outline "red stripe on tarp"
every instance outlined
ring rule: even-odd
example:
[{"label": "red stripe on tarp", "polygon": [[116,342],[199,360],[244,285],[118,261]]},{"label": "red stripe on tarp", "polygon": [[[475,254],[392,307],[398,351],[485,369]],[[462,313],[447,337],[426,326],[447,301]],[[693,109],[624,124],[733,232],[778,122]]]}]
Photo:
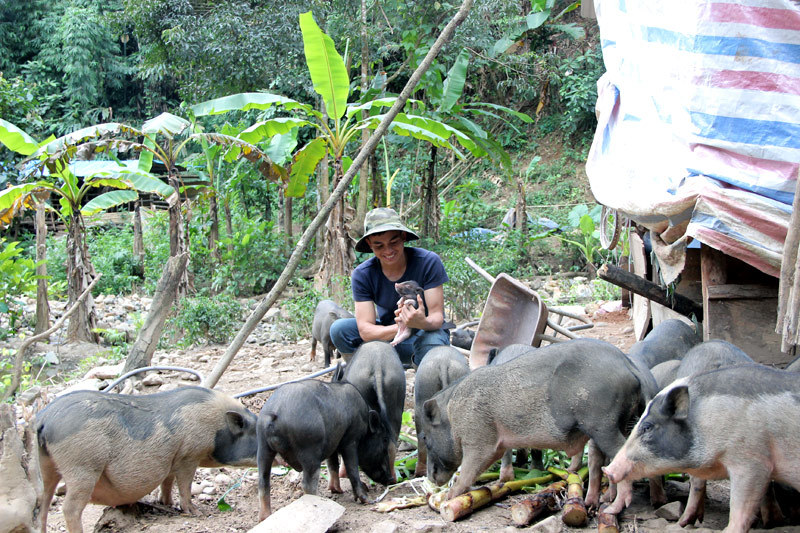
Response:
[{"label": "red stripe on tarp", "polygon": [[775,219],[769,220],[763,212],[756,209],[751,208],[748,204],[733,200],[718,192],[711,190],[706,190],[702,196],[706,204],[713,207],[718,211],[726,213],[740,221],[742,224],[777,242],[784,242],[787,234],[787,226]]},{"label": "red stripe on tarp", "polygon": [[742,5],[730,3],[711,3],[710,20],[716,22],[740,23],[767,28],[790,30],[800,30],[800,10],[768,8]]},{"label": "red stripe on tarp", "polygon": [[721,251],[726,254],[739,259],[749,264],[765,273],[774,277],[780,277],[780,265],[774,265],[742,243],[724,234],[699,225],[690,225],[690,233],[701,242]]},{"label": "red stripe on tarp", "polygon": [[772,160],[752,157],[721,148],[692,142],[689,146],[690,151],[700,158],[707,158],[716,160],[727,167],[747,173],[753,176],[762,176],[769,175],[768,182],[794,182],[800,170],[800,163]]},{"label": "red stripe on tarp", "polygon": [[724,89],[730,89],[751,90],[765,92],[773,92],[800,95],[800,78],[769,72],[726,70],[715,70],[707,69],[695,75],[692,81],[694,85]]}]

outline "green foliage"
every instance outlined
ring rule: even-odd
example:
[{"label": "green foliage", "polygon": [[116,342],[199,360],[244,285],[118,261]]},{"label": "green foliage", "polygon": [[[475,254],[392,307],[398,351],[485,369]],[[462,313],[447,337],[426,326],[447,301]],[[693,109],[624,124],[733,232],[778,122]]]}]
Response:
[{"label": "green foliage", "polygon": [[[14,359],[15,355],[14,351],[3,347],[0,351],[0,397],[5,396],[5,391],[11,384],[14,368]],[[23,391],[36,385],[38,381],[38,375],[33,374],[37,366],[44,364],[40,357],[35,358],[23,361],[18,392]],[[14,401],[12,396],[8,401]]]},{"label": "green foliage", "polygon": [[281,331],[287,339],[294,340],[310,338],[314,312],[318,302],[325,297],[322,293],[313,288],[313,282],[300,278],[296,278],[290,282],[290,287],[295,295],[287,300],[282,307],[286,315],[284,320],[285,328]]},{"label": "green foliage", "polygon": [[600,222],[600,216],[601,206],[597,205],[590,211],[586,204],[581,204],[574,207],[569,214],[569,223],[573,230],[564,234],[559,234],[558,237],[561,241],[576,247],[581,253],[584,259],[588,265],[593,265],[597,256],[601,253],[602,247],[600,243],[598,226]]},{"label": "green foliage", "polygon": [[595,106],[597,98],[597,79],[605,72],[600,46],[595,46],[582,53],[563,60],[559,67],[560,80],[559,94],[561,101],[565,108],[562,125],[566,134],[572,134],[578,131],[592,133],[596,124]]},{"label": "green foliage", "polygon": [[0,238],[0,315],[6,314],[8,319],[8,330],[0,328],[0,337],[6,338],[9,333],[15,330],[17,321],[21,318],[23,313],[22,304],[17,298],[23,294],[35,293],[38,278],[35,273],[36,263],[23,255],[23,249],[18,246],[19,242],[6,242],[6,238]]},{"label": "green foliage", "polygon": [[183,298],[180,304],[180,309],[172,325],[178,330],[183,332],[183,336],[179,342],[181,346],[189,346],[204,341],[210,343],[224,343],[229,341],[240,325],[243,308],[235,299],[226,295],[220,295],[213,297],[200,296]]}]

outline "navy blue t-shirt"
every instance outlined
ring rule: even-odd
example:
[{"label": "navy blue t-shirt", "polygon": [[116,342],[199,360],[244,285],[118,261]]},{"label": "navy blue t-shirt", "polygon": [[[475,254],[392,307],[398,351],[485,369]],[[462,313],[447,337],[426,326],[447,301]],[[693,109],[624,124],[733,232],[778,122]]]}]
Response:
[{"label": "navy blue t-shirt", "polygon": [[351,276],[353,297],[355,301],[373,301],[376,305],[377,324],[390,325],[395,323],[395,312],[400,295],[395,290],[394,286],[395,282],[416,281],[425,290],[442,285],[449,280],[440,257],[435,253],[421,248],[411,247],[404,247],[407,263],[405,271],[401,278],[396,281],[390,281],[382,272],[379,261],[374,256],[355,268]]}]

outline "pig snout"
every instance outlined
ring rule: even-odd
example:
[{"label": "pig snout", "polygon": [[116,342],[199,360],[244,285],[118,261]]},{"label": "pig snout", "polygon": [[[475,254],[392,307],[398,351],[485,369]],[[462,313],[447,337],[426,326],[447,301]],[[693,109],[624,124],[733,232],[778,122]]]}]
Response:
[{"label": "pig snout", "polygon": [[633,462],[628,458],[624,447],[617,454],[609,465],[602,467],[602,470],[608,478],[610,483],[619,483],[627,478],[633,469]]}]

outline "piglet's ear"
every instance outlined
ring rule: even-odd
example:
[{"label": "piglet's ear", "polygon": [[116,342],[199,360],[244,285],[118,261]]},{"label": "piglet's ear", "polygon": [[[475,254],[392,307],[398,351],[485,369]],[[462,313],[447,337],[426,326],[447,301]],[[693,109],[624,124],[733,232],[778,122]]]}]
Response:
[{"label": "piglet's ear", "polygon": [[681,421],[685,421],[688,416],[690,401],[688,386],[684,385],[680,385],[673,388],[668,392],[665,401],[664,409],[666,414],[675,420]]},{"label": "piglet's ear", "polygon": [[227,411],[225,416],[226,420],[227,427],[236,438],[243,433],[246,423],[243,416],[239,413],[235,411]]},{"label": "piglet's ear", "polygon": [[426,419],[434,426],[441,424],[441,414],[439,406],[437,402],[433,399],[428,399],[423,405],[424,414]]},{"label": "piglet's ear", "polygon": [[380,417],[378,412],[374,410],[369,410],[368,419],[368,428],[370,433],[374,433],[374,432],[378,431],[380,424]]}]

